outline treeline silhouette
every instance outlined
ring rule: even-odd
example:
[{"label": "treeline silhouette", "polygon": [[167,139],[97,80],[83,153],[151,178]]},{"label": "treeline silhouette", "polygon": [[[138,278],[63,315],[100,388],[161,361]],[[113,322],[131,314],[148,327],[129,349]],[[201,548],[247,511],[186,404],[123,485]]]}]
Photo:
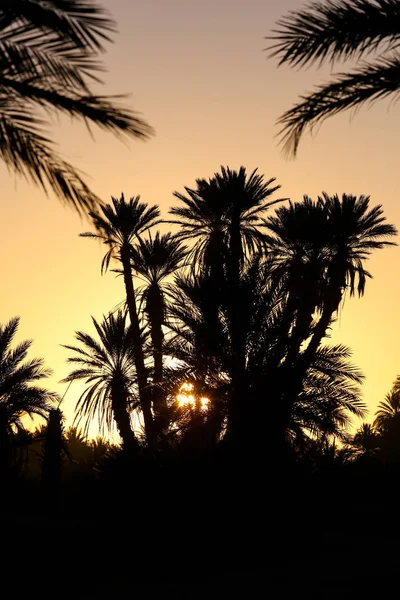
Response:
[{"label": "treeline silhouette", "polygon": [[[31,341],[13,345],[18,318],[0,327],[0,459],[6,514],[31,515],[41,519],[77,519],[95,546],[102,537],[126,545],[140,538],[137,561],[140,572],[172,576],[177,555],[187,573],[198,567],[203,553],[218,572],[235,564],[257,564],[254,534],[266,529],[278,556],[281,547],[287,554],[286,534],[303,536],[304,523],[329,518],[330,527],[341,516],[340,494],[344,488],[349,502],[357,502],[367,489],[371,503],[377,490],[389,492],[400,472],[400,382],[381,404],[373,425],[365,424],[354,434],[351,429],[352,418],[366,418],[367,410],[361,396],[362,372],[350,362],[351,351],[343,345],[323,345],[346,294],[363,296],[369,274],[365,264],[372,252],[394,243],[395,227],[387,223],[381,206],[370,206],[370,197],[322,194],[315,201],[307,196],[298,202],[274,198],[280,186],[256,172],[223,168],[209,179],[200,179],[174,196],[177,201],[163,220],[159,208],[123,195],[89,214],[95,231],[81,235],[101,240],[107,249],[100,270],[114,272],[121,280],[121,304],[100,320],[93,318],[94,334],[76,331],[74,344],[65,345],[71,370],[63,382],[83,381],[86,387],[77,401],[74,427],[65,428],[61,399],[36,383],[50,374],[41,360],[26,359]],[[43,417],[45,423],[32,432],[26,428],[26,415]],[[88,440],[89,425],[96,422],[103,437]],[[168,225],[174,229],[166,234],[155,228]],[[112,443],[104,436],[111,433],[121,443]],[[117,552],[110,564],[125,559]],[[74,549],[82,559],[83,548]],[[252,548],[243,555],[246,544]]]}]

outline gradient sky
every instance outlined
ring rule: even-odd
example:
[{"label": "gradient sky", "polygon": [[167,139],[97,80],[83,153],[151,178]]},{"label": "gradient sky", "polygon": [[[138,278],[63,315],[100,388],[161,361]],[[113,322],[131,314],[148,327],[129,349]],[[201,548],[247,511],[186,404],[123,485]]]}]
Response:
[{"label": "gradient sky", "polygon": [[[196,177],[209,177],[222,166],[256,168],[282,185],[281,195],[299,201],[305,193],[314,197],[320,192],[370,194],[372,204],[383,204],[388,220],[400,227],[400,207],[398,185],[399,120],[397,106],[384,101],[359,112],[353,119],[348,113],[327,121],[315,137],[305,136],[296,161],[284,160],[277,145],[275,122],[280,113],[295,102],[298,96],[329,76],[329,70],[294,71],[266,58],[264,40],[278,18],[289,10],[305,4],[300,0],[211,0],[105,0],[121,30],[105,59],[109,68],[104,92],[133,94],[128,101],[154,126],[157,136],[150,141],[123,144],[110,135],[96,131],[94,143],[83,126],[62,117],[54,135],[66,157],[88,174],[93,190],[106,201],[122,192],[128,197],[139,194],[146,203],[161,205],[164,216],[173,203],[172,192],[192,185]],[[110,273],[102,277],[99,268],[104,249],[94,241],[77,237],[91,226],[51,196],[47,198],[40,190],[16,178],[0,165],[2,188],[2,225],[0,275],[1,286],[0,323],[18,315],[22,318],[17,340],[34,338],[31,356],[42,356],[55,373],[48,385],[62,394],[67,387],[57,382],[68,374],[67,352],[59,345],[73,342],[75,329],[93,332],[90,315],[100,318],[124,298],[123,281]],[[333,331],[332,341],[345,343],[353,349],[353,361],[365,372],[364,397],[372,413],[400,371],[398,322],[400,293],[399,248],[378,251],[367,266],[375,278],[367,283],[365,298],[347,300]],[[80,387],[73,383],[62,405],[70,422]]]}]

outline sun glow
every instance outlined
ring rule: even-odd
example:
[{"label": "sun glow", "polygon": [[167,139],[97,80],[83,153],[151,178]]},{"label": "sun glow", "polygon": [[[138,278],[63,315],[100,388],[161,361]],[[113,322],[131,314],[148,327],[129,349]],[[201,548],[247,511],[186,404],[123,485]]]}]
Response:
[{"label": "sun glow", "polygon": [[194,390],[194,385],[191,383],[183,383],[180,388],[176,399],[178,403],[179,407],[185,407],[187,406],[193,409],[197,408],[202,411],[206,411],[210,402],[208,398],[203,396],[201,397],[196,397]]}]

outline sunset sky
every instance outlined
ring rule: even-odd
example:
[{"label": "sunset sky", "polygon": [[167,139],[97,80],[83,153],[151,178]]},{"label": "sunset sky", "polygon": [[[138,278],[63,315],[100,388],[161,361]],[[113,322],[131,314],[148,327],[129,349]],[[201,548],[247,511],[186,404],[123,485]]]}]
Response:
[{"label": "sunset sky", "polygon": [[[313,138],[305,135],[295,162],[283,159],[276,141],[276,118],[304,92],[329,77],[329,71],[310,68],[303,72],[280,67],[264,53],[265,40],[277,19],[289,10],[304,5],[303,0],[201,0],[103,0],[116,18],[120,33],[106,55],[108,71],[104,93],[131,93],[128,101],[156,129],[156,137],[145,143],[132,141],[125,145],[110,135],[96,130],[94,142],[84,126],[63,117],[53,130],[65,156],[86,173],[94,191],[106,201],[122,192],[128,197],[139,195],[149,204],[159,204],[165,216],[173,201],[172,192],[193,184],[195,178],[212,176],[221,166],[256,168],[282,185],[280,195],[299,201],[305,193],[313,197],[322,191],[371,195],[371,205],[382,204],[388,220],[400,227],[399,169],[398,165],[399,135],[398,105],[384,101],[351,117],[350,113],[328,120]],[[73,344],[76,329],[92,332],[91,315],[99,319],[124,298],[123,282],[112,273],[100,276],[100,265],[104,250],[98,243],[77,236],[91,226],[55,199],[12,175],[0,164],[2,188],[1,286],[0,323],[18,315],[22,318],[17,340],[34,338],[31,356],[43,357],[55,373],[47,385],[62,394],[67,387],[57,383],[68,374],[67,351],[60,344]],[[365,298],[347,300],[333,331],[332,341],[345,343],[353,349],[353,361],[365,372],[364,397],[372,413],[400,371],[399,343],[400,247],[378,251],[367,266],[375,278],[367,283]],[[65,397],[64,409],[70,423],[80,386],[73,384]]]}]

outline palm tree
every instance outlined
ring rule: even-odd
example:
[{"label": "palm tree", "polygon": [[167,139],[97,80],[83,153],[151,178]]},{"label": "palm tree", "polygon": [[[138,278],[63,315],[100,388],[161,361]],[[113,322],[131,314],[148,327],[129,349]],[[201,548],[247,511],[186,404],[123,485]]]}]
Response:
[{"label": "palm tree", "polygon": [[179,224],[182,230],[177,234],[179,239],[190,239],[194,241],[192,252],[193,261],[210,277],[209,285],[215,298],[215,312],[220,301],[224,301],[229,314],[232,357],[236,365],[232,372],[235,382],[233,386],[237,398],[232,404],[239,405],[244,394],[244,390],[246,350],[241,307],[237,297],[241,283],[241,272],[245,267],[246,261],[261,252],[265,246],[266,236],[262,229],[265,224],[264,216],[269,207],[283,200],[268,201],[272,194],[279,189],[280,185],[273,185],[275,177],[265,181],[263,175],[257,174],[257,168],[248,176],[245,168],[241,166],[238,172],[221,166],[221,172],[215,174],[208,182],[203,179],[197,181],[197,189],[185,188],[188,196],[175,192],[174,195],[185,205],[172,208],[169,213],[179,218],[168,222]]},{"label": "palm tree", "polygon": [[327,265],[323,288],[321,316],[314,329],[312,337],[305,353],[306,363],[315,352],[324,336],[335,312],[339,309],[345,290],[349,290],[351,296],[357,292],[359,296],[363,295],[365,290],[366,278],[372,276],[364,269],[364,264],[374,250],[381,249],[386,246],[396,244],[386,239],[398,234],[395,226],[385,223],[386,219],[383,215],[382,205],[378,205],[370,209],[369,204],[370,199],[367,195],[359,197],[343,194],[341,198],[336,195],[330,197],[325,193],[318,200],[322,203],[326,212],[327,226]]},{"label": "palm tree", "polygon": [[349,73],[338,73],[331,83],[318,86],[315,91],[302,97],[300,102],[283,114],[279,120],[284,147],[288,154],[295,156],[303,131],[312,129],[327,118],[346,110],[368,104],[397,92],[400,85],[400,60],[397,48],[400,37],[399,17],[400,9],[397,0],[317,0],[307,5],[304,9],[292,11],[278,22],[278,26],[269,38],[273,43],[269,48],[271,56],[279,57],[279,65],[286,64],[295,67],[302,67],[314,63],[334,63],[339,60],[360,60],[373,54],[373,60],[362,62],[360,66]]},{"label": "palm tree", "polygon": [[374,425],[377,429],[382,431],[386,429],[391,422],[395,419],[399,420],[400,414],[400,390],[392,390],[390,393],[386,394],[385,399],[379,403],[375,418]]},{"label": "palm tree", "polygon": [[146,203],[140,202],[140,196],[133,197],[127,202],[122,194],[120,199],[112,198],[112,203],[101,207],[100,214],[90,212],[97,233],[82,233],[81,237],[89,237],[102,240],[109,248],[102,261],[102,273],[108,269],[111,259],[114,258],[120,262],[122,266],[127,303],[132,330],[133,348],[139,393],[144,417],[147,439],[151,444],[154,436],[153,425],[153,418],[151,410],[151,395],[148,387],[147,374],[144,358],[143,339],[136,302],[136,295],[132,277],[131,264],[132,249],[135,242],[139,243],[143,234],[158,223],[160,212],[158,206],[149,207]]},{"label": "palm tree", "polygon": [[42,0],[0,0],[0,13],[1,90],[0,95],[0,155],[6,165],[18,174],[26,177],[44,189],[51,188],[59,198],[84,214],[96,208],[99,200],[84,181],[80,172],[62,158],[44,129],[52,123],[49,118],[52,114],[63,113],[88,123],[93,123],[108,131],[144,139],[150,135],[151,129],[135,112],[118,104],[114,98],[94,94],[92,83],[101,83],[98,73],[105,70],[99,57],[104,50],[103,44],[116,30],[115,24],[106,10],[95,0],[54,0],[50,2]]},{"label": "palm tree", "polygon": [[131,426],[131,412],[139,406],[137,399],[137,390],[138,384],[135,365],[135,357],[132,326],[126,327],[126,315],[119,311],[116,315],[111,314],[100,323],[92,318],[100,342],[90,335],[80,331],[76,332],[76,338],[83,347],[65,345],[64,347],[74,352],[74,356],[68,358],[68,363],[79,365],[62,382],[67,382],[84,380],[87,387],[80,397],[76,409],[76,419],[79,423],[83,417],[86,421],[84,432],[87,433],[90,421],[97,417],[99,421],[100,429],[111,429],[114,420],[125,448],[134,449],[139,445]]},{"label": "palm tree", "polygon": [[12,440],[16,432],[24,430],[23,418],[28,415],[32,418],[36,415],[46,419],[53,404],[58,398],[56,394],[36,385],[37,381],[48,377],[52,372],[44,367],[44,361],[40,359],[25,360],[32,341],[25,341],[19,344],[13,349],[11,347],[19,325],[19,318],[15,317],[4,325],[0,325],[0,461],[3,467],[8,465],[12,450]]},{"label": "palm tree", "polygon": [[376,455],[380,444],[380,435],[374,426],[369,423],[363,423],[354,435],[351,441],[351,445],[354,449],[358,457],[369,458]]},{"label": "palm tree", "polygon": [[168,295],[168,285],[164,281],[180,268],[187,253],[187,249],[181,245],[180,241],[168,233],[162,235],[158,231],[153,238],[149,232],[149,239],[141,239],[138,245],[131,247],[132,270],[145,281],[145,286],[141,293],[144,304],[144,310],[147,316],[150,327],[154,368],[154,387],[153,410],[162,431],[167,425],[167,409],[165,405],[163,392],[160,386],[163,379],[163,342],[164,338],[163,327],[165,323],[167,306],[166,305],[166,295]]},{"label": "palm tree", "polygon": [[[283,318],[280,340],[270,362],[272,377],[279,374],[279,379],[274,385],[279,396],[285,389],[286,421],[289,417],[291,408],[299,393],[306,374],[347,289],[351,295],[364,293],[366,280],[370,275],[365,269],[364,264],[374,250],[392,244],[387,238],[396,235],[396,227],[386,223],[381,206],[369,208],[369,197],[359,197],[343,194],[341,198],[337,195],[331,197],[324,193],[314,202],[306,196],[302,202],[279,208],[275,215],[266,221],[267,228],[275,235],[267,240],[276,264],[276,276],[282,278],[288,290],[286,313]],[[284,367],[276,371],[281,360]],[[306,349],[301,350],[307,340]]]}]

